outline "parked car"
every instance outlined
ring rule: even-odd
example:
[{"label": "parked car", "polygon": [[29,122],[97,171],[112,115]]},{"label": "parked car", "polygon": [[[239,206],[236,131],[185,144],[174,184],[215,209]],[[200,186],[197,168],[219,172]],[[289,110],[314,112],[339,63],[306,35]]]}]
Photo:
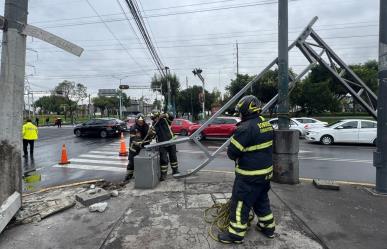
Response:
[{"label": "parked car", "polygon": [[130,129],[132,125],[133,126],[135,123],[135,116],[128,116],[126,120],[126,125],[128,129]]},{"label": "parked car", "polygon": [[325,127],[312,129],[307,132],[306,139],[309,141],[313,141],[320,142],[325,145],[329,145],[335,143],[361,143],[376,144],[377,128],[377,122],[369,120],[351,119],[346,120],[341,120],[331,124]]},{"label": "parked car", "polygon": [[187,136],[188,134],[189,127],[195,124],[186,119],[182,119],[178,118],[180,119],[174,119],[171,125],[171,129],[174,134],[179,134],[183,136]]},{"label": "parked car", "polygon": [[320,128],[325,126],[329,124],[326,122],[321,121],[313,118],[305,117],[299,117],[295,118],[292,118],[297,121],[303,124],[305,129],[308,130],[314,128]]},{"label": "parked car", "polygon": [[[293,118],[291,118],[289,124],[289,129],[298,131],[300,137],[304,137],[306,133],[306,129],[305,129],[303,124]],[[268,121],[272,124],[272,125],[274,129],[278,129],[278,118],[274,118]]]},{"label": "parked car", "polygon": [[95,118],[97,119],[92,119],[82,124],[78,125],[74,127],[74,134],[78,137],[85,135],[97,135],[103,138],[105,138],[108,136],[117,135],[121,133],[122,132],[127,130],[127,126],[126,123],[118,119],[112,118]]},{"label": "parked car", "polygon": [[[214,120],[214,121],[199,134],[198,133],[198,138],[199,140],[211,137],[222,138],[226,138],[231,137],[234,132],[236,128],[237,123],[239,123],[240,119],[236,117],[219,117]],[[194,124],[189,127],[188,131],[188,135],[192,135],[195,131],[201,127],[201,124]]]}]

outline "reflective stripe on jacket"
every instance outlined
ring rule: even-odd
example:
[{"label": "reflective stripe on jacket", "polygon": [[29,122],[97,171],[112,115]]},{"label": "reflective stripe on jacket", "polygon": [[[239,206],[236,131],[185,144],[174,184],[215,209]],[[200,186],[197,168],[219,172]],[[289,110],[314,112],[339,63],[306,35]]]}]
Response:
[{"label": "reflective stripe on jacket", "polygon": [[37,140],[38,138],[38,128],[33,124],[31,122],[27,122],[27,123],[23,125],[22,131],[23,139],[28,140]]},{"label": "reflective stripe on jacket", "polygon": [[257,177],[257,179],[267,180],[272,177],[273,167],[272,153],[273,139],[273,128],[270,123],[264,120],[265,119],[255,114],[240,123],[231,139],[231,141],[227,153],[229,158],[236,161],[236,166],[235,171],[237,175],[249,177]]}]

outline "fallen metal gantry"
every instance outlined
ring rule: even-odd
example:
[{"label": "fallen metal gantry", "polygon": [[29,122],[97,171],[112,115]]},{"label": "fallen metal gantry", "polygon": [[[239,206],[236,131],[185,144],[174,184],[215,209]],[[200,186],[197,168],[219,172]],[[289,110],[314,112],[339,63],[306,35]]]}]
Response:
[{"label": "fallen metal gantry", "polygon": [[[338,80],[355,99],[376,119],[377,115],[376,107],[377,97],[370,89],[334,52],[317,34],[312,28],[318,18],[314,17],[294,42],[289,46],[288,51],[296,47],[300,50],[310,63],[295,77],[289,70],[289,90],[293,89],[297,82],[312,69],[315,65],[319,64],[328,70],[334,78]],[[251,81],[247,84],[235,95],[218,111],[212,116],[197,130],[190,137],[176,139],[164,142],[152,144],[144,147],[148,150],[153,150],[159,147],[191,141],[195,142],[204,153],[207,158],[200,164],[196,168],[174,175],[175,179],[189,176],[199,171],[210,163],[230,142],[230,138],[218,148],[215,152],[211,153],[198,139],[197,136],[210,124],[241,97],[251,86],[259,81],[263,75],[269,71],[272,67],[278,63],[278,58],[276,58],[262,71]],[[262,113],[267,111],[278,101],[278,93],[262,109]]]}]

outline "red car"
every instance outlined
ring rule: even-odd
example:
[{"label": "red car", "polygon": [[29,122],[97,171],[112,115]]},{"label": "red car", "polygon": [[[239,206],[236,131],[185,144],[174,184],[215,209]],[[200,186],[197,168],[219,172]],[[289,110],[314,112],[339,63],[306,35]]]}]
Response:
[{"label": "red car", "polygon": [[[239,123],[240,119],[236,117],[219,117],[214,120],[212,124],[211,124],[202,131],[198,136],[199,140],[204,139],[209,137],[226,138],[231,137],[233,134],[236,128],[237,123]],[[201,125],[199,124],[194,124],[189,127],[188,131],[188,135],[190,135],[194,133]]]},{"label": "red car", "polygon": [[189,127],[192,125],[194,125],[195,124],[189,121],[190,120],[182,119],[174,119],[171,125],[171,129],[174,134],[179,134],[183,136],[187,136]]}]

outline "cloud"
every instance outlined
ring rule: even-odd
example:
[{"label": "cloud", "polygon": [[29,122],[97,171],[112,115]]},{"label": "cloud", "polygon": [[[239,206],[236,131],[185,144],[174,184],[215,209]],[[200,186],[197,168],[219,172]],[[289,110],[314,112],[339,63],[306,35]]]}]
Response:
[{"label": "cloud", "polygon": [[[191,72],[193,68],[201,67],[207,83],[207,89],[211,90],[216,87],[222,90],[236,75],[236,40],[239,44],[239,64],[241,73],[257,74],[271,61],[277,56],[277,3],[273,0],[204,1],[200,0],[179,1],[163,0],[141,0],[148,27],[163,63],[171,68],[172,72],[177,74],[184,89],[186,76],[190,85],[201,83]],[[35,39],[28,38],[28,60],[27,75],[34,74],[28,78],[36,90],[51,89],[63,79],[84,83],[94,95],[101,88],[117,88],[120,77],[129,76],[122,81],[129,84],[149,85],[152,75],[157,72],[148,52],[134,34],[116,1],[108,0],[89,0],[100,16],[99,18],[85,1],[34,0],[29,2],[29,23],[46,29],[85,48],[84,54],[79,58],[61,51],[57,48]],[[378,44],[378,15],[379,1],[375,0],[364,1],[346,0],[341,1],[327,0],[300,0],[289,2],[289,40],[294,39],[314,16],[320,16],[315,28],[322,38],[348,63],[360,63],[370,59],[376,59]],[[294,53],[289,55],[291,64],[301,66],[306,63],[302,55]],[[156,97],[151,91],[128,91],[131,97],[138,97],[144,94],[151,98]],[[114,35],[101,22],[101,17]],[[232,8],[243,5],[253,5],[248,7]],[[125,1],[120,0],[127,12]],[[4,0],[0,4],[3,13]],[[137,32],[133,21],[131,23]]]}]

